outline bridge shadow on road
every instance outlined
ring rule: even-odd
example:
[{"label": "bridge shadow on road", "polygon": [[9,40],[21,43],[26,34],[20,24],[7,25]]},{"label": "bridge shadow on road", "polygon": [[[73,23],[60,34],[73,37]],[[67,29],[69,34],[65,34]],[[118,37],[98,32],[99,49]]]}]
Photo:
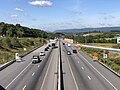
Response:
[{"label": "bridge shadow on road", "polygon": [[0,85],[0,90],[7,90],[5,88]]}]

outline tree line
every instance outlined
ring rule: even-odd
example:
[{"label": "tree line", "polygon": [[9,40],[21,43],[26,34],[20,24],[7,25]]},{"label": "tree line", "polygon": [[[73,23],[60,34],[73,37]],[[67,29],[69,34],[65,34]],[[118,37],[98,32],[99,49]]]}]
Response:
[{"label": "tree line", "polygon": [[14,24],[9,24],[2,22],[0,24],[0,36],[4,36],[15,37],[36,37],[49,38],[53,38],[55,35],[54,34],[43,31],[44,30],[30,28],[21,26],[20,24],[12,25]]}]

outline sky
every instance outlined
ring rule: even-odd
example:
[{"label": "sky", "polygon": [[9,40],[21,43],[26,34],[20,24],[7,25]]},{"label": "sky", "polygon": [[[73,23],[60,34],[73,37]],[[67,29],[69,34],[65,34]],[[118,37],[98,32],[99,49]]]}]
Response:
[{"label": "sky", "polygon": [[86,28],[103,27],[107,27],[120,26],[120,0],[0,0],[0,22],[3,22],[11,24],[16,24],[18,23],[22,25],[27,27],[41,29],[47,31],[51,31],[65,29],[75,29]]}]

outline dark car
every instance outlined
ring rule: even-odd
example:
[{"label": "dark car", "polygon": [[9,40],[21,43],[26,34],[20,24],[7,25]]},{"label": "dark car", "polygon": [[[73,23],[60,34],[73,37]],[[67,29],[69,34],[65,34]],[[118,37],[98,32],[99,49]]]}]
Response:
[{"label": "dark car", "polygon": [[65,43],[62,44],[65,45]]},{"label": "dark car", "polygon": [[48,48],[46,46],[45,51],[48,51]]},{"label": "dark car", "polygon": [[39,56],[40,55],[33,55],[32,61],[33,65],[34,63],[38,63],[42,61],[41,60]]},{"label": "dark car", "polygon": [[51,47],[50,43],[48,46]]},{"label": "dark car", "polygon": [[77,53],[77,50],[75,49],[74,48],[73,53]]}]

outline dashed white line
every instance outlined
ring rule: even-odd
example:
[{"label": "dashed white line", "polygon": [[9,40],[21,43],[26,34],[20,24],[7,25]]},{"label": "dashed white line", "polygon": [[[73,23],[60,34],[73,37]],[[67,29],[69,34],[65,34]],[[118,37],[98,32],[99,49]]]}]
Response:
[{"label": "dashed white line", "polygon": [[35,73],[33,73],[32,75],[33,77]]},{"label": "dashed white line", "polygon": [[31,63],[30,62],[26,68],[24,68],[13,80],[4,88],[6,89],[19,77],[28,67]]},{"label": "dashed white line", "polygon": [[91,80],[91,78],[92,77],[88,76],[88,79]]},{"label": "dashed white line", "polygon": [[79,64],[79,61],[78,62]]},{"label": "dashed white line", "polygon": [[78,54],[84,58],[84,59],[95,71],[103,78],[116,90],[118,90],[109,80],[96,69],[92,64],[87,61],[87,59],[80,54]]},{"label": "dashed white line", "polygon": [[27,85],[25,85],[22,90],[25,90],[26,86]]},{"label": "dashed white line", "polygon": [[40,67],[40,65],[37,66]]},{"label": "dashed white line", "polygon": [[81,68],[84,70],[84,68],[82,66]]}]

